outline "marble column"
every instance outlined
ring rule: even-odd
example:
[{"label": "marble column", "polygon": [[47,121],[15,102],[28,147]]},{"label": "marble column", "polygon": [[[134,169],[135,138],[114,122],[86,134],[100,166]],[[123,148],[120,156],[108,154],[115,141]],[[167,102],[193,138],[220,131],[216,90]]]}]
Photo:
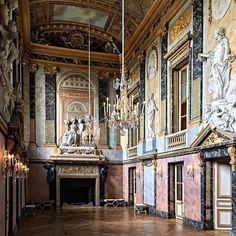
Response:
[{"label": "marble column", "polygon": [[99,95],[99,119],[100,137],[100,141],[99,146],[102,148],[107,148],[107,127],[105,126],[104,113],[104,107],[103,103],[106,102],[106,98],[108,97],[108,84],[109,76],[108,78],[104,77],[101,78],[101,74],[100,77],[98,74],[97,78],[98,76]]},{"label": "marble column", "polygon": [[[116,91],[113,87],[113,83],[114,75],[112,74],[110,74],[108,82],[108,91],[109,103],[111,104],[111,108],[113,108],[113,104],[115,103]],[[117,130],[114,128],[109,128],[108,126],[108,146],[111,148],[116,148],[117,142]]]},{"label": "marble column", "polygon": [[38,65],[34,64],[33,63],[29,69],[29,87],[30,105],[30,140],[29,147],[36,147],[36,138],[35,121],[35,108],[36,104],[35,99],[35,73],[38,69]]},{"label": "marble column", "polygon": [[200,193],[201,199],[201,224],[200,228],[203,229],[205,229],[206,213],[206,163],[204,159],[203,158],[202,153],[199,155],[201,155],[200,160],[201,158],[200,169],[200,183],[201,195]]},{"label": "marble column", "polygon": [[[140,107],[139,111],[142,112],[143,104],[144,101],[145,103],[145,68],[146,52],[145,52],[139,56],[140,70],[140,76],[139,97],[139,101]],[[145,123],[144,116],[142,116],[140,122],[140,128],[138,130],[138,139],[140,142],[144,141],[145,137]],[[145,109],[144,107],[143,113],[145,114]]]},{"label": "marble column", "polygon": [[230,146],[228,150],[230,158],[231,172],[232,190],[232,225],[231,236],[235,236],[236,234],[236,157],[235,150],[236,150],[234,146]]},{"label": "marble column", "polygon": [[57,68],[55,67],[44,67],[45,79],[45,107],[46,111],[45,130],[46,135],[45,140],[45,145],[48,146],[55,146],[56,140],[56,78]]},{"label": "marble column", "polygon": [[164,59],[164,56],[167,52],[168,37],[167,33],[166,33],[161,36],[161,76],[161,113],[160,111],[161,117],[161,132],[163,132],[165,133],[167,129],[167,91],[167,59]]},{"label": "marble column", "polygon": [[198,59],[198,54],[203,52],[203,20],[204,22],[203,15],[203,1],[205,0],[194,0],[192,1],[193,7],[193,39],[192,66],[192,71],[191,88],[190,99],[191,103],[191,107],[190,118],[193,119],[198,118],[196,117],[201,117],[202,111],[202,105],[201,107],[202,99],[201,93],[202,89],[203,65]]}]

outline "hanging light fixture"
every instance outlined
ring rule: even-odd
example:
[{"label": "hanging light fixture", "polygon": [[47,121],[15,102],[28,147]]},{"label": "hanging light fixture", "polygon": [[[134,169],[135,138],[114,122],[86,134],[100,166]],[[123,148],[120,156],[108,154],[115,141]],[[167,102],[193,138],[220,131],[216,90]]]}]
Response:
[{"label": "hanging light fixture", "polygon": [[[124,31],[125,25],[124,27],[125,21],[124,4],[124,0],[122,0],[122,71],[120,79],[116,78],[113,82],[113,87],[116,89],[117,93],[115,100],[115,103],[112,107],[109,101],[109,97],[104,104],[104,112],[105,122],[107,126],[111,128],[115,128],[119,130],[121,135],[125,135],[125,129],[132,128],[136,128],[139,124],[140,117],[139,114],[139,103],[134,104],[134,96],[128,97],[128,84],[125,78],[124,53],[125,44]],[[142,111],[143,113],[143,108]]]},{"label": "hanging light fixture", "polygon": [[98,141],[99,137],[99,132],[96,134],[95,134],[93,125],[92,123],[93,119],[91,113],[91,26],[90,7],[90,0],[89,1],[89,5],[88,30],[88,76],[89,84],[88,82],[89,89],[88,87],[89,93],[89,98],[88,109],[88,113],[86,117],[86,128],[88,140],[87,141],[89,142],[87,142],[89,146],[93,146],[95,145],[95,141]]}]

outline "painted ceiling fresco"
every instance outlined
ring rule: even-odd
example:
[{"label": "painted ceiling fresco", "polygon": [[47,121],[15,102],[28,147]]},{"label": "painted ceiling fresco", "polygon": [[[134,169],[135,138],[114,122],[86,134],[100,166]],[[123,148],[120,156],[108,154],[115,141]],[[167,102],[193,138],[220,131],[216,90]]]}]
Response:
[{"label": "painted ceiling fresco", "polygon": [[92,25],[102,28],[104,28],[108,19],[109,15],[104,12],[98,10],[81,7],[66,5],[58,4],[54,4],[53,8],[53,21],[71,21],[86,24],[88,24],[90,19],[91,26]]},{"label": "painted ceiling fresco", "polygon": [[[121,26],[121,0],[90,0],[90,6],[88,0],[69,0],[63,1],[57,0],[30,0],[30,21],[32,36],[32,41],[36,43],[73,48],[84,50],[87,48],[88,23],[90,14],[92,44],[93,44],[92,51],[116,53],[120,52]],[[150,7],[153,4],[154,0],[125,0],[125,38],[127,42],[130,39]]]}]

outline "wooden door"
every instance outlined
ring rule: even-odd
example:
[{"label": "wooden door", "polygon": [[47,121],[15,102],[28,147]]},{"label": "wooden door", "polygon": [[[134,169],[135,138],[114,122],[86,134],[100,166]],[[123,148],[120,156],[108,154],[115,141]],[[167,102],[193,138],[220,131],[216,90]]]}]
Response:
[{"label": "wooden door", "polygon": [[220,163],[216,163],[215,166],[215,189],[214,193],[215,205],[215,212],[214,216],[215,222],[215,228],[217,229],[230,230],[231,228],[232,222],[232,216],[231,187],[231,174],[230,165],[228,164]]},{"label": "wooden door", "polygon": [[136,199],[135,200],[136,194],[136,168],[134,167],[135,168],[131,167],[133,168],[129,168],[129,177],[128,181],[129,181],[128,187],[129,191],[128,195],[129,205],[132,206],[133,206]]},{"label": "wooden door", "polygon": [[183,164],[179,164],[175,166],[175,200],[176,218],[181,219],[183,219],[184,213],[184,187]]}]

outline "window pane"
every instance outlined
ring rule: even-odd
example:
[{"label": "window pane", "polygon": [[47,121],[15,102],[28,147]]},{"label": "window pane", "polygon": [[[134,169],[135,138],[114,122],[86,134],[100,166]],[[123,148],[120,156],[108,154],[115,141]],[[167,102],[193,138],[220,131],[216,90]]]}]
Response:
[{"label": "window pane", "polygon": [[185,83],[182,87],[181,85],[181,101],[187,100],[186,99],[186,85]]},{"label": "window pane", "polygon": [[177,182],[182,182],[182,166],[177,166]]},{"label": "window pane", "polygon": [[182,117],[181,118],[181,130],[183,130],[187,128],[186,123],[186,116]]},{"label": "window pane", "polygon": [[181,116],[185,116],[186,114],[186,104],[187,106],[186,102],[185,102],[181,104]]},{"label": "window pane", "polygon": [[181,85],[185,84],[187,79],[187,72],[186,67],[185,69],[181,71]]},{"label": "window pane", "polygon": [[182,183],[177,183],[177,200],[182,201],[183,199],[183,197],[182,194],[183,196],[182,191]]}]

